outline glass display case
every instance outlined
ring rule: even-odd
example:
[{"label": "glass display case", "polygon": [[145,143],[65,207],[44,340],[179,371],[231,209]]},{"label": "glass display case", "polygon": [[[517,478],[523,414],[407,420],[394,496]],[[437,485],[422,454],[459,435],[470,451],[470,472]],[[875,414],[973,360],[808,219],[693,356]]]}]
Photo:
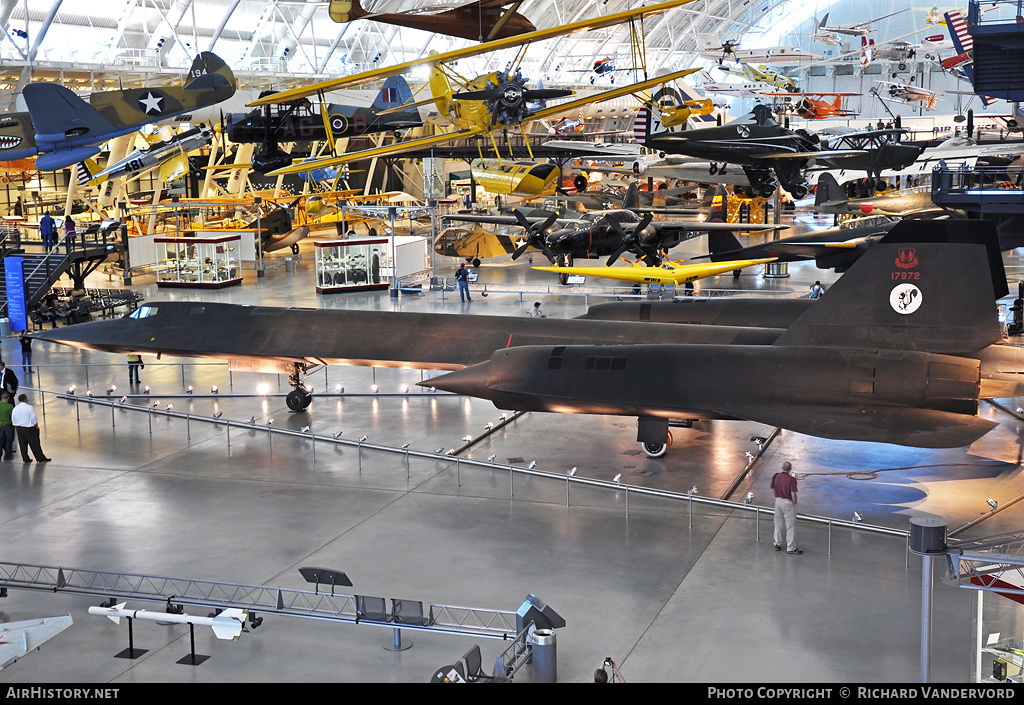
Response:
[{"label": "glass display case", "polygon": [[234,234],[215,237],[160,237],[153,239],[157,252],[157,284],[161,287],[221,288],[242,283],[242,278],[240,262],[241,236]]},{"label": "glass display case", "polygon": [[386,289],[390,286],[387,252],[388,238],[370,238],[358,239],[352,239],[315,242],[316,291],[320,293],[329,293]]},{"label": "glass display case", "polygon": [[[983,582],[993,588],[976,590],[974,596],[974,611],[973,626],[975,634],[975,661],[972,668],[972,681],[980,683],[1009,682],[1024,683],[1024,607],[1021,603],[1024,596],[1011,591],[1020,592],[1024,582],[1020,580],[1017,569],[998,575],[988,576]],[[998,588],[1007,588],[1005,593]]]}]

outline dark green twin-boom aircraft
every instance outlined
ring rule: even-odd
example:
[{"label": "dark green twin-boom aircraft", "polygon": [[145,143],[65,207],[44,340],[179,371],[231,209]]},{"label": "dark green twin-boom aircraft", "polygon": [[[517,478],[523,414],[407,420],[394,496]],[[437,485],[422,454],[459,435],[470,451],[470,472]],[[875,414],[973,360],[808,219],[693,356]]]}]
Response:
[{"label": "dark green twin-boom aircraft", "polygon": [[36,157],[36,168],[42,171],[61,169],[98,154],[101,144],[112,138],[134,132],[144,125],[192,112],[197,109],[214,105],[232,96],[235,90],[235,78],[230,68],[215,53],[203,52],[195,58],[182,85],[175,87],[146,87],[93,93],[87,102],[68,89],[55,83],[37,82],[26,85],[22,94],[29,112],[0,113],[0,162]]},{"label": "dark green twin-boom aircraft", "polygon": [[739,298],[653,305],[623,304],[602,307],[582,319],[565,320],[474,315],[254,307],[214,303],[157,302],[142,306],[126,318],[42,331],[35,337],[98,351],[225,358],[247,363],[265,361],[267,369],[291,368],[295,387],[287,402],[294,411],[308,407],[310,397],[301,386],[301,374],[322,363],[454,370],[422,384],[493,401],[500,409],[637,416],[638,438],[650,455],[661,454],[669,441],[669,419],[744,419],[824,438],[882,442],[921,447],[960,447],[974,442],[997,424],[977,417],[979,399],[1021,395],[1024,350],[1004,345],[994,301],[1008,292],[993,225],[983,221],[901,222],[873,246],[818,301],[778,302]]}]

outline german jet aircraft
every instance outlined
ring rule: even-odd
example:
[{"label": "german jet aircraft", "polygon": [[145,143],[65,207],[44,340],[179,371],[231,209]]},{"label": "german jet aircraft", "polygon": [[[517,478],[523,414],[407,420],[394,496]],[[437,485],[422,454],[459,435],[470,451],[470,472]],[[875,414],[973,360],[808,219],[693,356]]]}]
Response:
[{"label": "german jet aircraft", "polygon": [[114,137],[129,134],[147,125],[218,103],[230,97],[235,92],[235,78],[229,67],[215,54],[203,51],[193,62],[183,87],[146,87],[93,93],[87,102],[68,89],[55,83],[35,82],[26,86],[22,94],[29,112],[0,115],[0,162],[39,155],[34,163],[39,171],[60,170],[97,154],[102,143]]},{"label": "german jet aircraft", "polygon": [[756,105],[752,112],[726,125],[679,132],[661,132],[649,135],[644,142],[646,146],[664,153],[689,155],[723,165],[734,164],[741,165],[756,196],[768,197],[775,191],[776,181],[771,175],[774,170],[779,183],[797,199],[804,197],[811,190],[802,171],[815,159],[833,157],[850,156],[863,152],[859,150],[822,150],[819,135],[804,129],[790,130],[778,124],[767,105]]},{"label": "german jet aircraft", "polygon": [[786,329],[775,328],[350,310],[255,307],[213,303],[157,302],[143,305],[127,317],[37,332],[35,338],[117,354],[178,355],[214,357],[268,370],[293,369],[289,408],[301,410],[310,404],[300,376],[318,365],[334,363],[456,370],[421,384],[490,400],[500,407],[518,410],[637,416],[638,438],[651,451],[664,451],[670,418],[743,419],[821,438],[881,442],[917,447],[964,447],[998,425],[977,415],[979,399],[1022,395],[1018,372],[1024,368],[1024,351],[1004,345],[994,301],[1008,292],[993,226],[985,221],[902,221]]}]

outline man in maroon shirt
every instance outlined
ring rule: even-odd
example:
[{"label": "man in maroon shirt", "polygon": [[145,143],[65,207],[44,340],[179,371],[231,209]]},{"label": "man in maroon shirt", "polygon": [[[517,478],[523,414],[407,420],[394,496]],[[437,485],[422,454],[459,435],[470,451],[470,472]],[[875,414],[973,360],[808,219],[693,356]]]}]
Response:
[{"label": "man in maroon shirt", "polygon": [[787,542],[787,554],[802,554],[802,550],[795,546],[795,531],[797,496],[797,481],[791,474],[792,466],[789,461],[785,461],[782,466],[782,471],[773,476],[770,485],[774,492],[775,499],[774,520],[774,547],[777,552],[781,550],[784,536]]}]

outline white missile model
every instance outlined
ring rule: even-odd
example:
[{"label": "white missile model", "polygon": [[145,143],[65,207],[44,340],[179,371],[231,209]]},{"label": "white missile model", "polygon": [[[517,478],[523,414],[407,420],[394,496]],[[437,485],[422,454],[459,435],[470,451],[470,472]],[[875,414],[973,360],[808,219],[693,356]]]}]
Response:
[{"label": "white missile model", "polygon": [[199,126],[174,136],[170,139],[156,143],[142,149],[135,149],[123,159],[92,176],[93,179],[125,176],[155,167],[177,155],[184,155],[209,143],[212,137],[212,131],[207,126]]},{"label": "white missile model", "polygon": [[121,603],[111,607],[93,606],[88,609],[89,614],[106,617],[119,624],[121,618],[135,619],[200,626],[208,626],[212,628],[215,635],[218,639],[228,639],[237,640],[241,633],[248,611],[240,609],[228,609],[213,617],[201,617],[184,614],[125,609],[126,603]]},{"label": "white missile model", "polygon": [[0,671],[31,651],[37,649],[44,643],[72,625],[73,621],[71,615],[67,615],[0,624]]}]

